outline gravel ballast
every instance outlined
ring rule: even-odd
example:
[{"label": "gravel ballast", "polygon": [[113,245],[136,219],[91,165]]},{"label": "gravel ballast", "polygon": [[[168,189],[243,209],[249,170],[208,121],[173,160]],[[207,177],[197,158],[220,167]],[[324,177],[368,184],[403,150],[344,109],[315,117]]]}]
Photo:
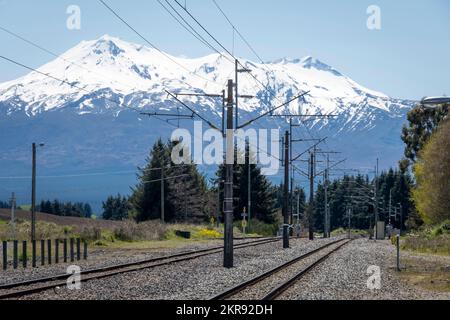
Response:
[{"label": "gravel ballast", "polygon": [[[81,290],[70,291],[65,287],[30,295],[21,299],[27,299],[124,300],[196,300],[207,299],[222,292],[227,289],[305,253],[337,239],[318,239],[312,242],[305,239],[291,239],[291,248],[283,251],[281,241],[263,245],[235,250],[235,267],[231,269],[222,268],[222,254],[215,254],[183,262],[127,273],[106,278],[88,281],[82,284]],[[357,239],[343,247],[306,275],[282,295],[281,299],[303,300],[328,299],[336,300],[399,299],[450,299],[447,293],[434,293],[408,285],[399,278],[395,269],[395,248],[387,241],[374,241],[366,239]],[[367,269],[371,266],[378,266],[381,272],[381,289],[369,289],[367,283],[370,276]]]},{"label": "gravel ballast", "polygon": [[55,291],[51,290],[24,297],[24,299],[123,299],[156,300],[161,299],[165,300],[188,299],[206,299],[221,292],[226,288],[236,285],[245,279],[252,277],[291,259],[296,256],[319,247],[337,239],[319,239],[313,242],[303,239],[291,239],[291,249],[283,250],[281,241],[263,245],[235,250],[235,268],[227,269],[222,267],[222,254],[211,255],[184,262],[179,262],[169,265],[137,271],[97,280],[92,280],[82,284],[82,289],[71,291],[66,288],[61,288]]},{"label": "gravel ballast", "polygon": [[[306,275],[280,297],[280,299],[301,300],[387,300],[450,299],[450,295],[446,293],[439,293],[428,291],[415,287],[409,286],[399,278],[396,269],[396,248],[388,241],[376,241],[365,239],[358,239],[348,244],[335,253],[311,272]],[[379,289],[367,285],[369,278],[373,275],[373,271],[367,270],[372,266],[379,267],[381,278]],[[411,254],[405,252],[401,252],[401,258]]]}]

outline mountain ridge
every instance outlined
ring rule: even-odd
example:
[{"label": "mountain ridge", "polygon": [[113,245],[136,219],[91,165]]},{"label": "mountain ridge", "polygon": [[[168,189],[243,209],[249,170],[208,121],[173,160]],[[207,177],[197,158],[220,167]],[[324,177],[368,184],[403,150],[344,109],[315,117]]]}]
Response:
[{"label": "mountain ridge", "polygon": [[[189,113],[183,107],[165,94],[165,90],[172,92],[221,93],[230,77],[234,77],[234,65],[221,55],[213,54],[197,58],[183,58],[172,56],[142,45],[131,43],[106,35],[97,40],[83,41],[60,56],[37,69],[64,82],[33,72],[17,79],[0,84],[0,143],[7,152],[0,154],[0,176],[22,175],[30,171],[30,146],[32,142],[44,142],[46,146],[39,153],[40,174],[44,174],[132,170],[143,163],[153,142],[159,138],[168,139],[177,122],[168,123],[160,119],[144,117],[138,111],[159,111],[167,113]],[[300,59],[283,58],[264,64],[242,59],[241,63],[251,70],[262,86],[249,75],[241,74],[239,80],[240,94],[257,96],[252,99],[240,99],[240,123],[256,117],[302,92],[311,91],[307,96],[279,110],[275,114],[305,114],[338,115],[332,118],[293,119],[300,126],[295,129],[296,137],[304,139],[328,137],[326,147],[343,152],[342,156],[349,159],[345,166],[349,168],[373,168],[373,163],[380,157],[380,168],[392,167],[402,157],[403,147],[400,135],[407,114],[416,101],[393,98],[360,85],[338,70],[315,58],[308,56]],[[39,191],[42,198],[58,198],[62,200],[101,201],[111,194],[127,194],[135,179],[134,173],[127,176],[105,177],[101,179],[59,181],[53,180],[43,181]],[[221,123],[222,101],[204,97],[179,97],[189,106],[217,125]],[[29,184],[26,180],[10,180],[0,185],[0,199],[8,197],[12,189],[27,199]],[[265,117],[254,124],[259,128],[271,128],[288,129],[287,118]],[[308,143],[294,145],[294,153],[304,151]],[[180,121],[180,125],[192,131],[192,121]],[[209,175],[214,174],[214,168],[202,168]],[[270,178],[278,183],[283,175],[279,174]]]}]

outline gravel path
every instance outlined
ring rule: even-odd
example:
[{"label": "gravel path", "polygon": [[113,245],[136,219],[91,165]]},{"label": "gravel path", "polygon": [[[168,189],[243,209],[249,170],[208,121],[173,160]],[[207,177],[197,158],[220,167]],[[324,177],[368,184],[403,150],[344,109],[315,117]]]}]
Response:
[{"label": "gravel path", "polygon": [[338,243],[330,246],[301,260],[296,262],[293,264],[258,282],[248,287],[236,294],[227,299],[230,300],[261,300],[269,293],[274,289],[283,283],[288,280],[293,276],[300,270],[302,270],[317,260],[342,244],[343,243]]},{"label": "gravel path", "polygon": [[[23,269],[20,262],[18,269],[14,270],[10,261],[7,271],[0,270],[0,285],[20,281],[22,281],[51,276],[57,274],[65,274],[68,266],[75,264],[79,266],[83,269],[100,268],[117,264],[133,262],[184,252],[220,246],[224,244],[222,240],[212,240],[207,243],[191,243],[184,247],[175,249],[160,249],[144,250],[122,249],[95,249],[89,252],[88,260],[82,260],[71,263],[63,263],[41,266],[38,258],[37,268],[31,268],[31,261],[28,262],[29,268]],[[249,240],[235,240],[235,243],[245,243],[255,241],[255,239]],[[62,261],[61,255],[59,260]]]},{"label": "gravel path", "polygon": [[[348,244],[335,253],[311,272],[306,275],[280,297],[280,299],[305,300],[371,300],[380,299],[384,300],[419,299],[450,299],[450,295],[445,293],[437,293],[410,286],[400,280],[395,269],[396,263],[396,249],[387,241],[379,241],[375,242],[367,239],[359,239]],[[367,274],[368,266],[379,266],[381,273],[381,288],[372,290],[368,288],[367,282],[372,273]],[[401,253],[403,257],[409,253]]]},{"label": "gravel path", "polygon": [[[28,296],[23,299],[36,299],[123,300],[169,300],[182,299],[193,300],[206,299],[259,274],[290,260],[294,257],[312,250],[337,239],[318,239],[313,242],[303,239],[291,239],[291,249],[285,250],[281,249],[281,242],[266,244],[260,246],[235,250],[235,268],[229,269],[222,268],[222,254],[216,254],[170,265],[137,271],[97,280],[92,280],[82,284],[81,290],[71,291],[64,287],[56,290],[51,290]],[[450,294],[432,293],[416,287],[409,286],[398,277],[395,268],[395,248],[387,241],[373,241],[366,239],[357,239],[340,249],[283,294],[282,298],[298,300],[309,299],[357,300],[372,299],[450,299]],[[381,273],[381,288],[377,290],[368,289],[367,282],[370,276],[367,272],[369,266],[379,266]]]},{"label": "gravel path", "polygon": [[142,300],[149,299],[153,300],[158,299],[206,299],[213,295],[218,294],[226,288],[236,285],[244,279],[254,276],[289,260],[294,256],[307,252],[336,239],[319,239],[313,242],[303,239],[291,239],[291,249],[281,250],[281,242],[266,244],[260,246],[235,250],[235,269],[223,269],[222,264],[222,254],[216,254],[184,262],[180,262],[169,266],[165,266],[133,272],[102,279],[89,281],[82,284],[82,289],[78,291],[70,291],[64,287],[56,291],[51,290],[37,294],[24,297],[28,299],[115,299],[123,300],[137,299]]}]

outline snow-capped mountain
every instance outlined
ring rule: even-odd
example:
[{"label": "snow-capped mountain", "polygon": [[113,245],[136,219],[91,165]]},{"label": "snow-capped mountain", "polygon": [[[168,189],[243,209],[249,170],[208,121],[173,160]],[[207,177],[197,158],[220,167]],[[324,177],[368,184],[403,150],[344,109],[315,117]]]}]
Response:
[{"label": "snow-capped mountain", "polygon": [[[104,36],[98,40],[82,42],[56,59],[19,79],[0,84],[0,144],[14,154],[14,159],[4,153],[0,156],[0,170],[21,172],[29,166],[29,143],[40,139],[48,144],[42,158],[48,170],[79,171],[101,168],[130,168],[142,162],[153,140],[160,136],[169,137],[171,129],[165,122],[143,117],[137,111],[159,110],[190,113],[165,94],[165,90],[175,92],[220,93],[224,90],[228,79],[234,77],[235,64],[223,55],[214,54],[194,59],[176,57],[142,45],[134,44],[109,36]],[[386,155],[386,165],[392,165],[401,157],[402,147],[399,137],[405,114],[415,102],[395,99],[362,86],[332,67],[312,57],[299,59],[282,59],[261,64],[242,59],[241,63],[252,71],[254,78],[245,72],[239,75],[239,94],[254,95],[254,99],[240,99],[241,121],[252,118],[292,98],[301,92],[310,91],[307,96],[278,111],[278,113],[336,115],[332,119],[314,118],[304,122],[297,134],[306,136],[329,136],[329,146],[344,151],[354,166],[369,166],[382,150]],[[214,122],[220,123],[222,102],[212,98],[182,97],[184,101]],[[287,120],[268,117],[257,124],[267,128],[284,126]]]}]

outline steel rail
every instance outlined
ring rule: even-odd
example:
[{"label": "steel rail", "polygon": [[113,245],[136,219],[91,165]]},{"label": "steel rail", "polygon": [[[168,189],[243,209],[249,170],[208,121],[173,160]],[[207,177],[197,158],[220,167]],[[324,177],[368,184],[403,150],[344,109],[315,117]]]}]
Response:
[{"label": "steel rail", "polygon": [[[147,269],[179,262],[187,261],[201,257],[222,252],[223,247],[221,246],[211,248],[203,249],[190,252],[184,252],[176,254],[127,263],[120,264],[99,268],[89,269],[81,273],[81,281],[84,282],[90,280],[103,278],[125,273]],[[24,281],[0,285],[0,300],[19,297],[46,290],[58,287],[66,286],[66,282],[70,275],[63,274],[53,276],[40,278]],[[282,238],[277,237],[275,238],[265,238],[243,243],[236,244],[233,248],[238,249],[257,246],[278,241]],[[1,291],[34,285],[47,282],[52,282],[40,286],[2,293]]]},{"label": "steel rail", "polygon": [[313,250],[299,256],[270,270],[263,273],[247,281],[241,283],[231,288],[227,289],[223,292],[210,298],[210,300],[224,300],[229,298],[258,283],[273,275],[286,268],[300,261],[333,245],[347,240],[348,239],[339,239]]},{"label": "steel rail", "polygon": [[269,293],[261,300],[273,300],[281,295],[301,278],[314,268],[319,265],[328,258],[334,253],[350,242],[350,240],[340,245],[305,268],[286,281],[275,288]]}]

